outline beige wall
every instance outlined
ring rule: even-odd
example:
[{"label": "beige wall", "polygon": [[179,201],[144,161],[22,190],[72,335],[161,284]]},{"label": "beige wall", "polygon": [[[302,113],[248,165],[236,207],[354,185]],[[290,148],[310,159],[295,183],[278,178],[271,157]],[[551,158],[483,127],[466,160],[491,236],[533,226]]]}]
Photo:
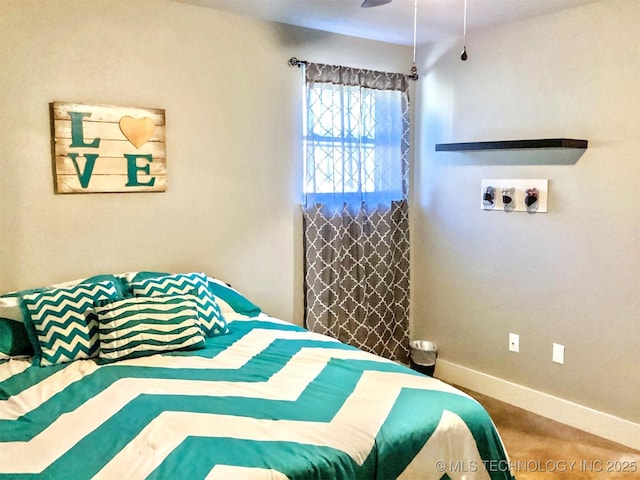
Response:
[{"label": "beige wall", "polygon": [[[301,71],[286,64],[291,56],[314,61],[402,71],[409,70],[411,49],[247,19],[209,9],[163,0],[56,1],[0,0],[0,282],[0,292],[38,286],[98,273],[137,270],[202,270],[230,282],[273,315],[301,322],[302,307],[300,197],[301,180],[300,133]],[[55,101],[162,108],[166,110],[168,187],[167,193],[125,194],[53,195],[48,103]]]},{"label": "beige wall", "polygon": [[[419,139],[414,189],[412,269],[414,336],[430,339],[439,344],[439,358],[639,423],[640,419],[640,86],[640,2],[623,0],[601,2],[467,36],[468,62],[460,61],[461,40],[447,41],[422,51],[417,133]],[[545,214],[490,212],[480,210],[480,183],[482,178],[547,178],[550,184],[549,212]],[[590,148],[573,164],[555,150],[532,156],[521,152],[469,154],[434,152],[434,143],[548,137],[585,138]],[[552,342],[566,345],[565,365],[551,362]],[[520,334],[520,354],[508,352],[508,332]]]},{"label": "beige wall", "polygon": [[[411,49],[251,20],[207,9],[163,0],[56,1],[2,0],[0,10],[0,292],[98,273],[143,269],[207,271],[234,284],[274,315],[301,319],[300,152],[296,139],[299,134],[300,70],[287,66],[288,57],[405,72],[411,61]],[[469,61],[459,61],[460,41],[444,42],[422,51],[418,86],[417,151],[412,199],[413,336],[437,341],[441,358],[634,421],[639,421],[639,301],[640,107],[639,2],[623,1],[596,4],[468,36]],[[48,104],[53,100],[165,108],[167,113],[168,192],[157,194],[53,195]],[[434,142],[548,137],[588,138],[590,149],[574,164],[563,164],[551,154],[532,160],[521,155],[434,154]],[[549,178],[550,213],[537,215],[482,212],[477,205],[481,178]],[[551,342],[566,344],[566,364],[561,366],[551,363]],[[521,335],[521,354],[507,352],[507,332]]]}]

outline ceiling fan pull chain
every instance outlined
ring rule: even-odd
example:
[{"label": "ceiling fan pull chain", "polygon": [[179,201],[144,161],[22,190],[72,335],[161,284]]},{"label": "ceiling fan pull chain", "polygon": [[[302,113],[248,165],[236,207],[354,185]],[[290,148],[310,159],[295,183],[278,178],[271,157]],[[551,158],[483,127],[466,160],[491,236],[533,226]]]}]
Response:
[{"label": "ceiling fan pull chain", "polygon": [[462,61],[466,61],[468,57],[466,50],[466,43],[467,21],[467,0],[464,0],[464,13],[463,34],[463,50],[460,58],[461,58]]},{"label": "ceiling fan pull chain", "polygon": [[414,0],[414,7],[413,30],[413,61],[412,66],[410,70],[410,78],[414,80],[418,80],[418,73],[416,63],[417,36],[417,0]]}]

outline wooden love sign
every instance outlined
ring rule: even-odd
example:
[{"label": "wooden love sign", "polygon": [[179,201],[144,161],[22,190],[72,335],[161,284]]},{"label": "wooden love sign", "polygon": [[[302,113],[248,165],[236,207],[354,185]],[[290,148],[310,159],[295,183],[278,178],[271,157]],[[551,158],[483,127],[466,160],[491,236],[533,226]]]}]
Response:
[{"label": "wooden love sign", "polygon": [[140,192],[160,192],[166,190],[165,118],[165,110],[99,105],[85,105],[73,103],[52,102],[51,109],[55,185],[56,193]]}]

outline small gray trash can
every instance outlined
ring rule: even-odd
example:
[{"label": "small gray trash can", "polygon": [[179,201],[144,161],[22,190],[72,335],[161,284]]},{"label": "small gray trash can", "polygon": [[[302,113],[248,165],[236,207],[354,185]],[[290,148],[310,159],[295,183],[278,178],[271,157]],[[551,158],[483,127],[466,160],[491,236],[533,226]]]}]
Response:
[{"label": "small gray trash can", "polygon": [[435,369],[437,354],[437,346],[432,342],[424,340],[415,340],[410,342],[410,367],[415,370],[426,375],[433,376]]}]

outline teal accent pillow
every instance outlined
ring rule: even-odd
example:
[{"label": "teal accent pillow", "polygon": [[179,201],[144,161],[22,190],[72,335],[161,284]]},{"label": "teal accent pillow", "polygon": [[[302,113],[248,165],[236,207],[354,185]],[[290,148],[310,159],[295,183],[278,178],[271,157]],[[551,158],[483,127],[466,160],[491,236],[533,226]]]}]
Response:
[{"label": "teal accent pillow", "polygon": [[100,343],[98,359],[106,363],[124,359],[150,355],[166,351],[205,348],[205,338],[200,327],[198,317],[197,297],[190,294],[176,296],[132,297],[96,305]]},{"label": "teal accent pillow", "polygon": [[[216,297],[228,304],[235,313],[251,317],[258,316],[261,312],[261,308],[252,302],[228,284],[212,277],[207,276],[209,291]],[[154,272],[148,271],[135,272],[135,275],[131,278],[131,282],[135,282],[151,278],[170,275],[169,273]]]},{"label": "teal accent pillow", "polygon": [[69,287],[62,287],[24,295],[22,299],[28,316],[26,324],[31,333],[34,344],[34,365],[45,366],[54,365],[92,357],[97,353],[98,343],[98,327],[93,304],[102,299],[115,300],[119,298],[118,290],[112,280],[93,284],[81,284]]},{"label": "teal accent pillow", "polygon": [[17,356],[33,356],[33,349],[23,321],[23,316],[18,295],[15,293],[4,295],[0,298],[0,362],[7,360],[12,357]]},{"label": "teal accent pillow", "polygon": [[34,356],[34,352],[39,351],[39,347],[36,333],[25,320],[29,315],[21,299],[26,295],[38,293],[56,288],[74,286],[81,283],[95,283],[112,280],[120,297],[130,296],[126,279],[118,275],[102,274],[85,279],[77,280],[31,289],[27,289],[10,293],[0,296],[0,362],[14,356]]},{"label": "teal accent pillow", "polygon": [[229,332],[226,322],[214,297],[208,289],[206,275],[202,273],[189,273],[187,274],[176,274],[144,279],[144,280],[131,282],[129,286],[134,296],[150,296],[183,295],[195,291],[198,315],[201,327],[206,336],[215,336],[225,334]]},{"label": "teal accent pillow", "polygon": [[208,285],[209,289],[214,296],[218,297],[224,301],[237,313],[251,317],[258,316],[261,312],[261,308],[253,303],[229,285],[221,281],[211,277],[208,277]]},{"label": "teal accent pillow", "polygon": [[113,283],[120,298],[131,296],[127,281],[122,274],[112,275],[114,274],[99,274],[83,279],[73,280],[73,281],[55,284],[40,290],[42,290],[54,288],[69,287],[81,284],[94,284],[109,281]]},{"label": "teal accent pillow", "polygon": [[0,360],[9,358],[13,356],[33,356],[33,348],[30,342],[25,326],[20,322],[16,322],[10,319],[0,318]]}]

